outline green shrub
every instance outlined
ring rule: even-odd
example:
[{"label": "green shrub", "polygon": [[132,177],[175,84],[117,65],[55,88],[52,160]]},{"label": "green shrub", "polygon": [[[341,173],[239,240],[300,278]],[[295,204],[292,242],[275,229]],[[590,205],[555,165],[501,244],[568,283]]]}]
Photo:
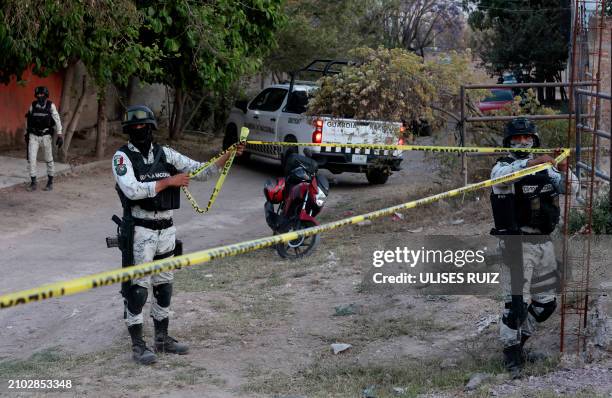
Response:
[{"label": "green shrub", "polygon": [[[592,229],[594,234],[612,234],[612,213],[610,209],[609,197],[607,192],[602,192],[594,201],[592,212]],[[571,234],[576,233],[586,226],[587,222],[587,214],[581,209],[572,208],[569,215],[569,220],[568,229]]]},{"label": "green shrub", "polygon": [[449,111],[457,106],[460,85],[470,83],[473,79],[468,56],[454,53],[426,62],[420,57],[403,49],[387,49],[381,47],[377,49],[359,48],[351,51],[351,58],[356,61],[355,65],[344,67],[340,74],[324,77],[318,81],[320,85],[310,102],[308,113],[312,115],[323,114],[339,117],[349,117],[359,119],[392,121],[396,122],[425,120],[435,127],[445,122],[447,115],[435,115],[433,106]]}]

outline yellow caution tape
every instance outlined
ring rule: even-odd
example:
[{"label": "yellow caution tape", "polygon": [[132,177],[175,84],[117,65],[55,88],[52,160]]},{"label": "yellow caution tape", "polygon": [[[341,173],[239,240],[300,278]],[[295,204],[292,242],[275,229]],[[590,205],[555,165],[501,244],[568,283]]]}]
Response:
[{"label": "yellow caution tape", "polygon": [[[493,154],[498,153],[516,152],[535,153],[551,153],[557,149],[539,148],[515,148],[493,147],[463,147],[441,146],[405,145],[367,144],[331,143],[275,142],[251,140],[246,142],[247,145],[289,146],[331,147],[355,148],[362,149],[372,149],[398,151],[424,151],[433,152],[456,153],[489,153]],[[562,150],[566,148],[558,148]]]},{"label": "yellow caution tape", "polygon": [[[220,258],[238,255],[274,245],[336,229],[351,224],[356,224],[365,220],[378,218],[400,211],[431,203],[443,199],[452,197],[482,188],[516,180],[520,178],[552,167],[551,163],[544,163],[496,178],[476,183],[427,197],[383,209],[296,231],[204,250],[180,256],[108,271],[78,278],[67,281],[59,282],[0,296],[0,309],[62,296],[70,295],[96,288],[173,270],[208,262]],[[569,149],[565,149],[554,161],[556,165],[570,155]]]},{"label": "yellow caution tape", "polygon": [[[225,181],[225,179],[229,171],[235,157],[237,144],[235,143],[205,163],[195,170],[189,173],[189,177],[192,178],[199,174],[209,167],[220,158],[230,151],[230,155],[227,161],[226,161],[209,199],[206,208],[200,208],[197,202],[193,197],[189,190],[185,187],[181,187],[187,199],[195,211],[201,214],[208,212],[214,203]],[[239,142],[245,142],[249,133],[249,129],[245,127],[242,127],[240,135]]]},{"label": "yellow caution tape", "polygon": [[[510,148],[470,147],[435,146],[405,145],[369,144],[333,143],[303,143],[256,141],[258,140],[246,141],[249,132],[248,128],[242,126],[240,137],[240,142],[244,142],[248,145],[284,146],[337,147],[375,150],[408,151],[423,151],[445,153],[489,153],[491,154],[513,152],[538,153],[549,153],[555,151],[555,149],[538,148]],[[235,157],[235,152],[236,144],[234,144],[189,174],[190,177],[194,177],[210,166],[227,152],[231,152],[230,156],[224,165],[207,205],[206,208],[201,208],[190,192],[186,187],[182,187],[183,192],[194,210],[200,214],[208,212],[214,203],[229,171]]]}]

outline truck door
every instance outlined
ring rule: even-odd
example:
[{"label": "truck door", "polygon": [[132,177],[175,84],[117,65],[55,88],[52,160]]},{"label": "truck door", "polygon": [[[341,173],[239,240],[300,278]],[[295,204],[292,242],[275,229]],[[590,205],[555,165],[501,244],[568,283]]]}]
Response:
[{"label": "truck door", "polygon": [[[307,91],[301,90],[297,90],[287,97],[286,105],[283,108],[279,116],[277,128],[277,137],[279,141],[285,141],[286,137],[291,136],[295,137],[298,142],[310,142],[314,127],[310,126],[306,127],[308,117],[303,114],[307,111],[308,99],[308,95]],[[283,148],[286,152],[287,147]]]},{"label": "truck door", "polygon": [[[249,135],[249,139],[263,141],[276,141],[276,131],[281,107],[285,100],[287,90],[283,88],[272,87],[264,90],[256,97],[252,100],[248,107],[245,124],[251,131]],[[275,158],[278,148],[270,146],[259,146],[248,149],[259,154]]]}]

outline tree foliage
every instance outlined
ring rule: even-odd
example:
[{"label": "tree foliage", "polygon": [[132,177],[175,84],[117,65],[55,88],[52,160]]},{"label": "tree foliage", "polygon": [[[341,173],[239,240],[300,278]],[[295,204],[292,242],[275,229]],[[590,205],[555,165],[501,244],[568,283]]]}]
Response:
[{"label": "tree foliage", "polygon": [[245,73],[252,72],[260,66],[262,57],[274,43],[274,33],[283,21],[280,10],[281,0],[245,0],[240,2],[231,0],[219,0],[212,2],[195,2],[188,0],[163,1],[159,0],[145,0],[136,2],[138,8],[144,16],[144,23],[140,30],[140,41],[148,46],[156,46],[163,50],[164,56],[157,59],[152,68],[160,69],[161,73],[150,74],[148,70],[141,71],[140,76],[142,80],[162,83],[174,88],[175,92],[173,111],[170,121],[170,138],[178,138],[183,128],[183,111],[188,91],[199,93],[203,91],[221,92],[228,89],[232,83]]},{"label": "tree foliage", "polygon": [[[34,73],[45,76],[82,60],[98,89],[99,102],[105,101],[104,94],[108,85],[127,86],[130,78],[137,77],[144,82],[159,82],[175,89],[175,100],[171,122],[171,138],[178,138],[182,129],[183,111],[188,91],[203,92],[223,92],[242,75],[259,68],[262,58],[274,43],[274,35],[283,20],[280,10],[282,0],[225,0],[207,1],[175,0],[8,0],[0,3],[0,49],[3,53],[0,63],[0,82],[7,83],[13,75],[20,79],[22,73],[32,65]],[[97,124],[104,125],[104,114]],[[99,103],[99,109],[106,109],[105,104]]]},{"label": "tree foliage", "polygon": [[468,22],[473,29],[488,32],[485,45],[480,46],[479,54],[491,74],[498,74],[506,70],[524,70],[531,74],[533,81],[554,81],[560,78],[559,72],[564,70],[568,55],[568,49],[570,22],[570,8],[568,0],[536,0],[527,2],[510,0],[465,0],[466,9],[472,9]]},{"label": "tree foliage", "polygon": [[0,12],[0,50],[3,55],[0,59],[0,81],[7,84],[14,75],[20,81],[22,73],[32,65],[34,73],[45,76],[56,71],[65,66],[69,59],[76,56],[82,44],[82,22],[85,9],[82,3],[76,2],[26,1],[8,0],[3,2]]},{"label": "tree foliage", "polygon": [[425,48],[434,44],[438,39],[447,34],[453,37],[455,42],[462,35],[464,21],[461,9],[455,2],[444,0],[340,0],[336,1],[314,0],[287,0],[284,10],[287,16],[287,22],[278,34],[278,46],[266,60],[266,69],[272,72],[286,72],[298,69],[316,58],[323,59],[327,58],[346,59],[350,49],[361,47],[377,47],[381,45],[388,48],[403,48],[423,55]]},{"label": "tree foliage", "polygon": [[[154,76],[156,81],[170,85],[175,88],[192,89],[224,89],[245,72],[252,71],[260,65],[262,56],[274,41],[274,34],[281,21],[280,6],[281,0],[247,0],[243,1],[219,0],[212,2],[195,2],[188,0],[179,0],[165,1],[156,0],[152,1],[136,1],[137,5],[144,15],[144,24],[140,32],[140,41],[149,45],[156,45],[163,50],[165,56],[158,59],[156,65],[162,69],[162,74]],[[151,80],[149,75],[145,75],[145,80]]]},{"label": "tree foliage", "polygon": [[293,71],[299,69],[314,59],[324,59],[328,58],[345,59],[349,50],[360,46],[372,44],[378,27],[370,25],[369,11],[374,1],[370,0],[339,0],[335,1],[321,0],[289,0],[284,4],[283,12],[286,16],[286,21],[277,34],[278,45],[266,59],[264,67],[266,71],[278,73]]},{"label": "tree foliage", "polygon": [[141,19],[133,3],[127,0],[111,0],[107,1],[89,0],[52,1],[9,0],[4,2],[0,12],[2,23],[0,27],[0,49],[4,55],[0,61],[0,82],[7,83],[13,75],[19,80],[22,73],[32,65],[34,74],[44,76],[67,67],[70,62],[81,60],[99,87],[105,87],[108,83],[126,84],[129,76],[139,70],[147,67],[151,61],[161,54],[153,47],[146,47],[137,41]]},{"label": "tree foliage", "polygon": [[309,114],[328,114],[338,117],[353,117],[359,119],[398,121],[426,120],[430,122],[442,122],[446,117],[437,117],[436,108],[451,110],[456,106],[461,84],[472,82],[472,75],[469,66],[469,57],[454,53],[445,57],[440,57],[425,62],[420,56],[403,49],[386,49],[381,47],[375,50],[370,48],[358,48],[351,52],[352,58],[356,61],[356,65],[343,68],[342,72],[336,75],[324,77],[320,80],[320,85],[309,105]]}]

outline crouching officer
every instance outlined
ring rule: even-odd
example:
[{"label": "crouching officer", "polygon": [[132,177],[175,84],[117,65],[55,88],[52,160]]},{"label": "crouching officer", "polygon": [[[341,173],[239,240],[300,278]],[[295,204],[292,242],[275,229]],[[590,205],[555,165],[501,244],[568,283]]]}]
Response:
[{"label": "crouching officer", "polygon": [[55,105],[48,99],[49,95],[48,89],[43,86],[35,88],[35,96],[36,100],[32,103],[26,115],[26,132],[25,139],[27,146],[28,170],[31,180],[30,186],[26,189],[33,191],[37,189],[37,154],[39,147],[42,147],[45,161],[47,166],[47,173],[48,177],[47,184],[44,190],[49,191],[53,189],[54,168],[54,164],[52,152],[52,137],[55,130],[57,133],[56,145],[61,148],[63,144],[62,127],[60,117]]},{"label": "crouching officer", "polygon": [[[560,212],[558,198],[564,191],[565,178],[563,174],[568,170],[565,160],[559,165],[525,177],[517,181],[495,185],[492,190],[491,201],[495,225],[490,233],[499,237],[503,259],[502,276],[502,285],[505,301],[500,330],[505,365],[515,378],[519,378],[526,358],[523,348],[525,343],[535,331],[537,323],[545,322],[556,309],[556,292],[560,281],[551,234],[559,222]],[[535,125],[525,118],[515,118],[505,126],[503,146],[514,148],[535,148],[541,145]],[[534,157],[531,153],[515,151],[507,157],[498,159],[491,172],[492,179],[539,164],[553,163],[554,159],[547,154]],[[573,183],[575,178],[571,175]]]},{"label": "crouching officer", "polygon": [[[122,122],[123,130],[129,137],[129,142],[118,150],[113,157],[113,171],[124,212],[120,228],[120,245],[123,257],[123,267],[174,256],[176,247],[175,230],[172,218],[173,210],[179,208],[180,186],[188,186],[190,177],[186,174],[198,168],[201,164],[169,148],[153,143],[153,131],[158,128],[153,112],[145,106],[132,106],[127,109]],[[165,272],[127,282],[122,285],[122,294],[126,303],[125,316],[128,329],[132,342],[133,359],[140,364],[150,364],[156,361],[156,355],[147,347],[143,338],[143,307],[146,302],[150,284],[155,301],[150,305],[155,334],[154,347],[156,352],[183,354],[188,353],[188,346],[169,336],[168,332],[170,305],[173,287],[173,272]],[[217,172],[230,156],[228,152],[207,169],[198,175],[197,179],[205,180]],[[242,153],[243,145],[238,145],[237,156]]]}]

